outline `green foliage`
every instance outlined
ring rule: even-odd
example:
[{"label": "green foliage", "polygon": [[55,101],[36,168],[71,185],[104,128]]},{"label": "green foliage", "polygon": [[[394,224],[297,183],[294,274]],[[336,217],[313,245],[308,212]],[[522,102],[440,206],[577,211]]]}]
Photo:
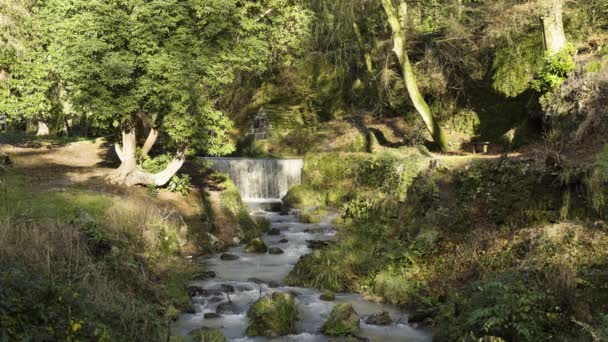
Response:
[{"label": "green foliage", "polygon": [[202,329],[197,329],[191,332],[190,333],[194,341],[215,342],[227,342],[228,340],[220,329],[200,328]]},{"label": "green foliage", "polygon": [[588,73],[596,73],[602,70],[603,66],[603,65],[602,61],[592,61],[594,62],[587,63],[584,67],[585,72]]},{"label": "green foliage", "polygon": [[248,244],[245,249],[245,251],[249,253],[253,253],[262,254],[267,252],[268,248],[264,242],[259,238],[253,238]]},{"label": "green foliage", "polygon": [[168,164],[172,161],[173,155],[169,153],[165,153],[155,157],[145,156],[141,162],[142,168],[147,171],[152,173],[156,173],[160,172],[166,168]]},{"label": "green foliage", "polygon": [[608,146],[604,146],[601,152],[596,155],[595,160],[591,174],[587,180],[587,186],[591,199],[592,204],[595,210],[605,216],[606,206],[606,199],[608,195],[606,191],[606,185],[608,182]]},{"label": "green foliage", "polygon": [[535,31],[522,36],[514,46],[513,43],[502,46],[497,50],[493,63],[492,70],[493,73],[492,78],[493,81],[492,86],[495,90],[509,97],[516,97],[529,89],[533,74],[541,68],[543,64],[542,37]]},{"label": "green foliage", "polygon": [[[559,309],[552,300],[549,294],[536,288],[531,284],[527,283],[516,274],[505,274],[498,278],[481,281],[471,285],[467,290],[467,300],[457,304],[463,309],[455,319],[461,322],[456,325],[444,331],[448,331],[456,326],[465,331],[471,331],[479,336],[490,335],[501,337],[506,340],[529,341],[535,341],[551,339],[552,333],[550,327],[556,325],[559,314]],[[456,323],[452,317],[449,322],[441,322],[441,327]],[[440,337],[456,340],[455,336],[444,336],[440,329]]]},{"label": "green foliage", "polygon": [[358,315],[350,303],[338,303],[332,310],[328,319],[322,327],[322,332],[327,335],[332,336],[355,336],[359,331],[359,319]]},{"label": "green foliage", "polygon": [[276,292],[271,295],[265,297],[259,300],[250,307],[247,313],[250,323],[247,332],[247,336],[261,336],[272,337],[283,336],[296,333],[297,323],[301,316],[294,296],[289,293],[282,293]]},{"label": "green foliage", "polygon": [[172,192],[176,192],[182,194],[180,195],[185,196],[189,193],[191,185],[191,179],[189,175],[185,174],[181,175],[175,175],[172,177],[167,185],[167,189]]},{"label": "green foliage", "polygon": [[533,89],[540,93],[546,93],[555,90],[564,82],[571,72],[575,70],[576,66],[574,60],[575,48],[571,45],[569,45],[557,54],[546,54],[543,67],[532,84]]}]

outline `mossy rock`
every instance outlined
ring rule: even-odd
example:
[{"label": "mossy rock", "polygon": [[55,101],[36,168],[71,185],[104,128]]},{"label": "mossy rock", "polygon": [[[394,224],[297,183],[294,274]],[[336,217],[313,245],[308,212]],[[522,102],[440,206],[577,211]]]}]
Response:
[{"label": "mossy rock", "polygon": [[335,300],[335,293],[331,291],[327,290],[322,292],[319,298],[324,301],[331,301]]},{"label": "mossy rock", "polygon": [[351,304],[345,303],[338,303],[333,309],[328,320],[325,323],[322,328],[323,333],[330,336],[349,336],[356,335],[359,331],[360,326],[359,317],[357,313],[354,309]]},{"label": "mossy rock", "polygon": [[190,334],[194,341],[216,342],[227,342],[227,338],[226,338],[223,333],[220,329],[203,328],[194,330]]},{"label": "mossy rock", "polygon": [[276,247],[272,247],[270,248],[269,249],[269,254],[277,255],[282,254],[284,254],[284,251],[280,248]]},{"label": "mossy rock", "polygon": [[388,312],[384,311],[380,312],[372,315],[367,318],[365,322],[366,324],[383,326],[387,326],[392,324],[393,322]]},{"label": "mossy rock", "polygon": [[296,333],[296,324],[301,317],[294,296],[289,293],[280,293],[276,292],[269,296],[262,298],[252,305],[247,313],[250,323],[247,332],[247,336],[261,336],[272,337],[283,336]]},{"label": "mossy rock", "polygon": [[250,241],[245,250],[246,252],[251,253],[255,253],[262,254],[267,252],[268,251],[268,247],[266,245],[261,239],[257,238]]}]

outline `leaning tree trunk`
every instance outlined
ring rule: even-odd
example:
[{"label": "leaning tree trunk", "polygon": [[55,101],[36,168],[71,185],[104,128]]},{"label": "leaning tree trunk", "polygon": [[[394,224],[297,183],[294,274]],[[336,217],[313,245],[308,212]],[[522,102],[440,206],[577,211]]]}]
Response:
[{"label": "leaning tree trunk", "polygon": [[404,0],[399,0],[399,15],[391,0],[382,0],[382,4],[387,15],[388,19],[393,35],[393,51],[396,55],[401,68],[408,93],[413,104],[416,109],[421,116],[434,141],[442,151],[447,151],[448,147],[448,141],[442,128],[435,120],[429,107],[421,93],[418,87],[414,71],[407,54],[406,45],[406,41],[404,32],[406,23],[406,17],[407,7]]},{"label": "leaning tree trunk", "polygon": [[563,16],[562,12],[563,4],[563,0],[545,0],[544,13],[541,17],[541,21],[543,28],[544,48],[551,55],[559,52],[566,47],[567,41],[563,25]]},{"label": "leaning tree trunk", "polygon": [[48,125],[44,122],[42,121],[38,121],[38,126],[36,136],[48,136],[49,134],[49,129]]},{"label": "leaning tree trunk", "polygon": [[[127,186],[140,185],[145,185],[164,186],[177,172],[182,166],[185,160],[185,147],[181,148],[173,160],[169,163],[165,169],[157,173],[152,173],[145,170],[137,163],[136,153],[137,149],[137,142],[135,129],[131,129],[122,131],[122,144],[115,143],[115,151],[121,162],[120,166],[110,174],[107,178],[110,182],[117,184],[122,184]],[[158,131],[152,129],[148,137],[144,146],[146,155],[158,137]]]}]

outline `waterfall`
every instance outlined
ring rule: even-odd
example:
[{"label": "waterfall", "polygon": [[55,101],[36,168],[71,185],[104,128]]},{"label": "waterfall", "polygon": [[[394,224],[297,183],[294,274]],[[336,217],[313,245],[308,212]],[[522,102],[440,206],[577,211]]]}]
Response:
[{"label": "waterfall", "polygon": [[227,173],[240,191],[243,200],[248,201],[271,200],[280,200],[286,195],[290,188],[301,183],[301,174],[303,163],[303,159],[273,159],[265,158],[261,159],[245,158],[211,158],[203,158],[212,162],[211,169],[217,172]]}]

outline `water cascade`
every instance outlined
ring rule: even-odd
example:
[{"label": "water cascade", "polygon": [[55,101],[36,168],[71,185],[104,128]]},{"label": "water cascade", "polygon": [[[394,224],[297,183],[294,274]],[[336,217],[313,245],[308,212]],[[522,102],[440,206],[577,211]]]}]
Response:
[{"label": "water cascade", "polygon": [[243,200],[248,201],[258,201],[263,200],[267,201],[280,200],[287,193],[289,189],[295,185],[300,184],[303,161],[300,159],[278,159],[262,158],[258,159],[248,158],[203,158],[212,162],[211,167],[214,171],[228,174],[240,191]]}]

